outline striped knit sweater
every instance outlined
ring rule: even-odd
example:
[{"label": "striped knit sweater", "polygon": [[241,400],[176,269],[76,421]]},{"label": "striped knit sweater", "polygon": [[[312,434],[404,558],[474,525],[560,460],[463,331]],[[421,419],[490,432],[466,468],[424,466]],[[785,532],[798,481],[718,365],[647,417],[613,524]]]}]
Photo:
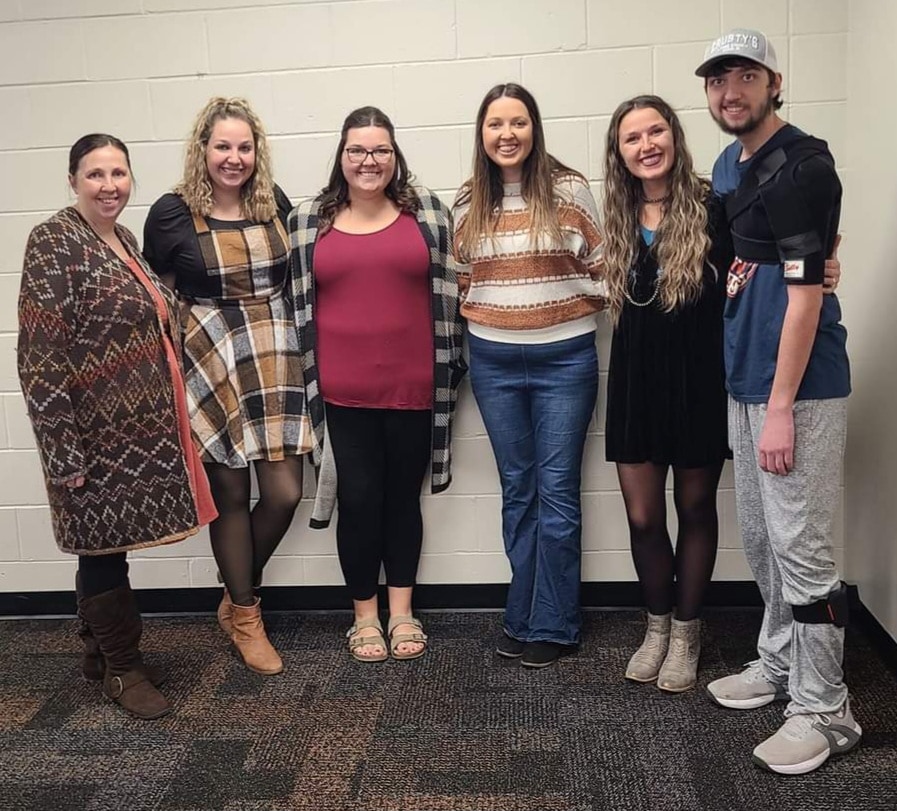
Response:
[{"label": "striped knit sweater", "polygon": [[[597,206],[587,182],[577,174],[566,173],[556,176],[555,189],[563,244],[547,244],[544,237],[535,248],[530,241],[530,216],[521,192],[521,183],[505,184],[501,211],[496,226],[494,239],[485,238],[477,246],[463,246],[464,261],[457,262],[459,288],[462,298],[461,314],[472,324],[494,330],[544,330],[591,317],[605,307],[601,239]],[[455,205],[456,236],[468,210],[468,205]]]}]

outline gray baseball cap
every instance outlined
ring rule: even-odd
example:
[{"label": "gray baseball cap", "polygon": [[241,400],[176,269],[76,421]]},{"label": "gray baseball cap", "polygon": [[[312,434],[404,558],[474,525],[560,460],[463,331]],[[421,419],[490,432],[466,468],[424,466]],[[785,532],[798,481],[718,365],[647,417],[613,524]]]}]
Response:
[{"label": "gray baseball cap", "polygon": [[696,76],[706,77],[715,64],[728,58],[741,58],[755,62],[777,73],[779,72],[775,50],[765,34],[757,30],[737,28],[729,31],[716,39],[706,48],[702,62],[695,71]]}]

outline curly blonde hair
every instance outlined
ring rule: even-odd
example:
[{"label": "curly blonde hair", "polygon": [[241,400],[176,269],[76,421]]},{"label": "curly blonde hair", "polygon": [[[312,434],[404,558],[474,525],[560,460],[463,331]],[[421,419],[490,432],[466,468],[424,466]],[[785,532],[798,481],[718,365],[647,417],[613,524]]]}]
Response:
[{"label": "curly blonde hair", "polygon": [[658,290],[661,308],[668,313],[699,297],[703,276],[703,266],[710,249],[710,240],[707,234],[708,217],[705,203],[711,191],[710,184],[696,174],[680,121],[670,106],[661,97],[641,94],[620,104],[611,118],[606,137],[604,204],[604,263],[608,294],[608,310],[615,324],[622,310],[631,268],[638,254],[639,208],[643,195],[641,181],[628,171],[619,149],[619,129],[623,118],[633,110],[649,108],[656,110],[670,126],[674,147],[673,165],[669,174],[669,196],[651,248],[663,273]]},{"label": "curly blonde hair", "polygon": [[206,163],[206,151],[215,123],[224,119],[240,119],[248,124],[252,132],[255,151],[255,167],[252,175],[241,189],[241,205],[243,216],[252,222],[269,222],[275,217],[277,210],[274,194],[271,158],[263,125],[246,100],[242,98],[213,97],[198,114],[186,147],[183,177],[173,191],[182,197],[194,215],[210,216],[214,203],[214,194]]}]

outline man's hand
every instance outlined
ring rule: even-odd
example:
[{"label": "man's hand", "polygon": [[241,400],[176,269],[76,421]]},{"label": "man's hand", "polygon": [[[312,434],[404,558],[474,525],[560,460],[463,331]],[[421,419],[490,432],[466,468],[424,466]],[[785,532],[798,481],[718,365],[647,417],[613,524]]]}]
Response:
[{"label": "man's hand", "polygon": [[787,475],[793,467],[794,457],[794,422],[792,409],[768,409],[759,441],[759,465],[762,471],[778,475]]}]

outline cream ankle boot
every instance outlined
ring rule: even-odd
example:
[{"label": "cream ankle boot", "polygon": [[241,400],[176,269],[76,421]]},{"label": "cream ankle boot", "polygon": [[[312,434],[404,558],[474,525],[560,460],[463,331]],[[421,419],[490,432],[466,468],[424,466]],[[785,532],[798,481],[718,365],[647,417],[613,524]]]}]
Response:
[{"label": "cream ankle boot", "polygon": [[658,676],[657,686],[662,690],[670,692],[681,692],[689,689],[695,685],[701,646],[701,623],[699,619],[681,621],[674,618],[671,624],[669,649]]},{"label": "cream ankle boot", "polygon": [[667,653],[670,636],[671,614],[655,615],[647,613],[647,628],[643,643],[631,658],[626,668],[625,677],[631,680],[644,683],[655,680]]}]

